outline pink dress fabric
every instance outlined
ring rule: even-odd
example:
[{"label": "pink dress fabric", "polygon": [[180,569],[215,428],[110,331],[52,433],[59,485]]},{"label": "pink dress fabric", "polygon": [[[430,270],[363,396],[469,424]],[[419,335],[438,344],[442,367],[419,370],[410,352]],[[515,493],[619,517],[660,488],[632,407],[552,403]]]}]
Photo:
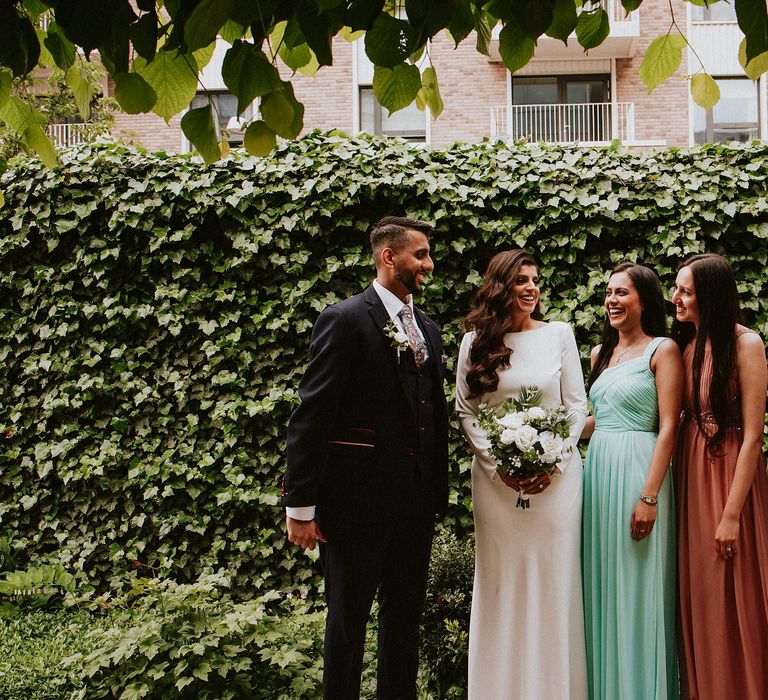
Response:
[{"label": "pink dress fabric", "polygon": [[[692,381],[693,343],[684,351],[685,377],[685,419],[682,426],[675,469],[679,512],[679,584],[681,624],[680,649],[682,696],[697,700],[723,700],[730,697],[745,700],[766,700],[768,696],[768,477],[762,455],[741,514],[736,556],[728,562],[718,557],[715,548],[715,532],[721,518],[734,475],[742,438],[740,426],[729,428],[720,454],[714,456],[707,452],[705,440],[695,421]],[[708,390],[712,364],[706,364],[702,373],[701,402],[705,420],[714,428],[709,407]],[[734,380],[734,415],[740,415],[740,398],[738,383]],[[752,331],[738,326],[737,335]],[[708,354],[705,362],[712,363]]]}]

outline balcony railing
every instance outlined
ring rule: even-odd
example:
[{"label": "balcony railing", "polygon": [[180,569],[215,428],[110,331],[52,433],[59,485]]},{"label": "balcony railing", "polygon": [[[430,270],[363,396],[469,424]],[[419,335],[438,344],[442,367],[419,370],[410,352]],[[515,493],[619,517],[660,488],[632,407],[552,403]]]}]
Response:
[{"label": "balcony railing", "polygon": [[47,128],[47,133],[56,146],[60,148],[76,145],[87,141],[86,125],[83,123],[60,123],[56,124],[49,124]]},{"label": "balcony railing", "polygon": [[534,142],[594,144],[606,144],[612,141],[634,142],[634,104],[625,102],[615,103],[508,105],[491,107],[491,138],[523,139]]}]

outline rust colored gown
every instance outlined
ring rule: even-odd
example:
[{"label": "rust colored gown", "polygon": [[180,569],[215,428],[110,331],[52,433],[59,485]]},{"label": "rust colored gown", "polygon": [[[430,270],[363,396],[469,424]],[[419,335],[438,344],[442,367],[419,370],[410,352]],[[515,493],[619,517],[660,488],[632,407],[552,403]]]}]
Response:
[{"label": "rust colored gown", "polygon": [[[693,412],[692,366],[694,347],[692,342],[684,351],[685,377],[685,415],[675,467],[679,513],[679,584],[681,627],[680,649],[682,696],[697,700],[766,700],[768,696],[768,477],[762,455],[749,493],[742,510],[735,557],[729,561],[721,559],[715,552],[715,532],[721,518],[735,472],[737,458],[742,442],[741,428],[737,425],[728,429],[721,454],[713,456],[707,452],[705,440],[698,427]],[[702,375],[701,400],[705,421],[714,427],[709,406],[708,390],[711,366],[705,365]],[[734,416],[740,416],[740,398],[738,383],[734,380]],[[740,326],[736,335],[752,331]]]}]

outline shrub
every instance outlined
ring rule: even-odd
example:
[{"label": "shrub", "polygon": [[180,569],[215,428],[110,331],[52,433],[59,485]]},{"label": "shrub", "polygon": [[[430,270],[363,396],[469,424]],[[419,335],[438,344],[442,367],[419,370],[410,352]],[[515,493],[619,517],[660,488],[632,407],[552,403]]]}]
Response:
[{"label": "shrub", "polygon": [[431,558],[427,595],[421,633],[421,663],[424,674],[428,680],[428,687],[435,697],[442,700],[466,697],[468,638],[474,571],[474,540],[470,534],[460,539],[449,531],[443,529],[436,535]]},{"label": "shrub", "polygon": [[155,579],[138,581],[127,601],[131,608],[117,624],[100,635],[98,646],[89,653],[74,655],[67,661],[74,675],[83,676],[82,686],[73,697],[85,700],[108,698],[165,700],[169,698],[204,700],[223,700],[239,698],[259,698],[281,700],[317,697],[322,671],[322,635],[324,616],[300,599],[282,599],[278,593],[264,595],[246,603],[235,604],[223,592],[229,585],[225,576],[218,574],[205,576],[193,584],[179,584]]},{"label": "shrub", "polygon": [[63,662],[74,653],[90,654],[97,646],[99,637],[91,634],[109,627],[111,623],[108,618],[83,610],[64,609],[55,611],[23,611],[13,619],[0,619],[0,697],[4,700],[67,700],[80,684]]},{"label": "shrub", "polygon": [[[753,327],[766,335],[768,315],[766,276],[768,146],[713,146],[645,153],[608,149],[481,144],[431,152],[399,141],[313,133],[260,159],[239,155],[207,167],[194,158],[139,154],[125,147],[92,143],[62,156],[62,165],[51,172],[34,163],[9,170],[0,181],[5,199],[0,226],[0,533],[13,533],[14,553],[23,552],[34,563],[60,562],[69,572],[83,571],[101,587],[133,567],[153,566],[153,574],[193,582],[201,571],[226,568],[241,593],[317,585],[313,561],[286,543],[278,500],[285,457],[285,424],[298,399],[296,389],[306,363],[311,326],[323,307],[363,288],[373,275],[366,241],[370,224],[384,214],[405,213],[437,223],[432,245],[437,268],[420,304],[441,324],[449,368],[454,368],[463,317],[489,257],[499,249],[525,245],[542,261],[546,318],[573,322],[585,362],[599,334],[605,270],[621,258],[652,261],[668,287],[680,259],[693,252],[718,249],[733,262]],[[450,444],[453,505],[446,524],[451,528],[469,528],[469,450],[455,425]]]}]

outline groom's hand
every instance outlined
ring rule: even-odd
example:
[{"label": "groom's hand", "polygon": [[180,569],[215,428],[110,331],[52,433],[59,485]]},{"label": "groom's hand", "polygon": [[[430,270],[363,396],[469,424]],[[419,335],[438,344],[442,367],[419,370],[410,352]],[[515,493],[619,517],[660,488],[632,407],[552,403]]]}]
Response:
[{"label": "groom's hand", "polygon": [[314,550],[317,541],[327,542],[327,540],[318,527],[315,520],[307,521],[300,521],[287,516],[287,529],[289,541],[304,549]]}]

